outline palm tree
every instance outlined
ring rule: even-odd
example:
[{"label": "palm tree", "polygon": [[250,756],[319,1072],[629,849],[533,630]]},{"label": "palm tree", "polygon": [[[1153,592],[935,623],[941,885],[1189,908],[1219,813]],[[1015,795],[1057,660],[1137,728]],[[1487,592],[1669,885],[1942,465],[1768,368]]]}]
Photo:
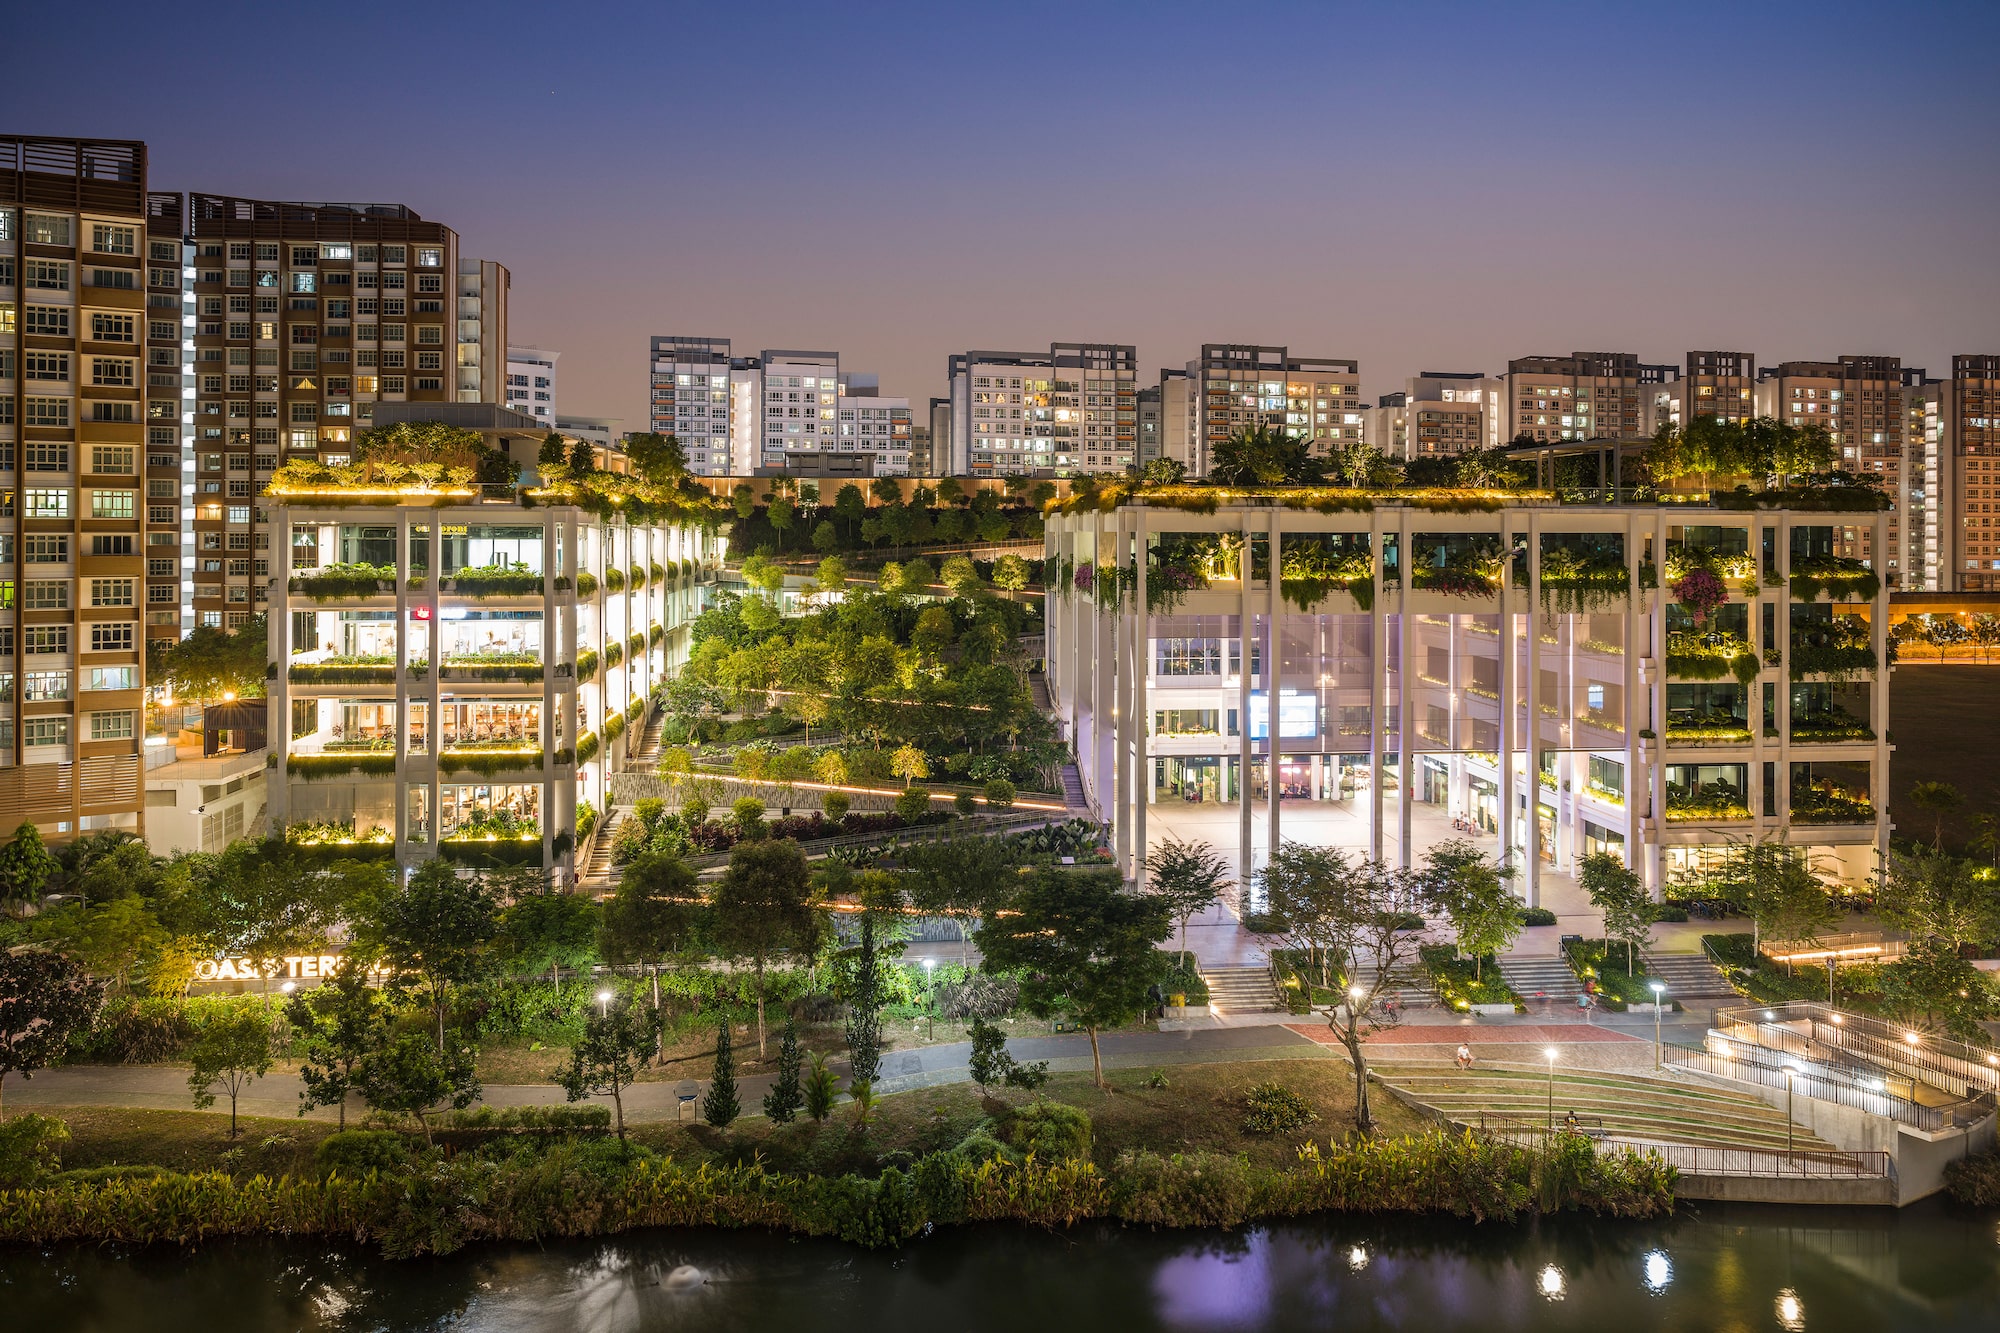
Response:
[{"label": "palm tree", "polygon": [[1259,426],[1241,431],[1215,446],[1208,475],[1211,481],[1237,486],[1303,484],[1322,480],[1323,468],[1310,454],[1309,446],[1303,441],[1268,426]]}]

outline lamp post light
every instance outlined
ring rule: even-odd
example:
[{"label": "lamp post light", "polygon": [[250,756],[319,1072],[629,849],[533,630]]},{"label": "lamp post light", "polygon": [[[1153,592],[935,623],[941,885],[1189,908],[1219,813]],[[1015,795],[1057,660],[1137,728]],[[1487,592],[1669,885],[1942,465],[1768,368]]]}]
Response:
[{"label": "lamp post light", "polygon": [[1783,1071],[1786,1077],[1787,1099],[1787,1159],[1788,1165],[1792,1162],[1794,1154],[1795,1123],[1793,1116],[1795,1101],[1795,1076],[1799,1071],[1797,1065],[1785,1064]]},{"label": "lamp post light", "polygon": [[927,1040],[934,1040],[934,992],[932,988],[932,981],[936,960],[932,958],[925,958],[923,962],[926,984],[926,1004]]},{"label": "lamp post light", "polygon": [[1663,1051],[1661,1025],[1661,1009],[1665,987],[1664,983],[1656,980],[1649,985],[1654,995],[1654,1005],[1656,1036],[1656,1071],[1663,1065]]},{"label": "lamp post light", "polygon": [[1553,1107],[1553,1076],[1558,1056],[1558,1048],[1551,1046],[1544,1049],[1548,1072],[1547,1084],[1548,1096],[1548,1132],[1553,1133],[1554,1124]]},{"label": "lamp post light", "polygon": [[597,991],[596,998],[600,1006],[600,1018],[608,1017],[608,1005],[613,996],[613,992],[608,988]]}]

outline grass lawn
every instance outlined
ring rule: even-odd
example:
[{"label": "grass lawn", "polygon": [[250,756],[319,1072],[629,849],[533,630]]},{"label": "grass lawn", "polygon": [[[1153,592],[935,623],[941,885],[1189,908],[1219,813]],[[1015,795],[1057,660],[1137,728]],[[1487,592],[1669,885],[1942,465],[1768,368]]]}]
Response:
[{"label": "grass lawn", "polygon": [[230,1141],[228,1112],[172,1111],[95,1107],[36,1107],[10,1112],[10,1116],[33,1112],[66,1121],[72,1138],[61,1150],[64,1169],[128,1165],[158,1165],[181,1171],[225,1169],[239,1174],[300,1172],[309,1169],[318,1142],[336,1129],[329,1121],[239,1116],[239,1138]]},{"label": "grass lawn", "polygon": [[[1146,1087],[1153,1069],[1108,1071],[1106,1089],[1095,1088],[1086,1072],[1052,1076],[1042,1095],[1084,1109],[1093,1119],[1095,1160],[1109,1165],[1122,1151],[1148,1149],[1165,1154],[1200,1150],[1247,1157],[1274,1166],[1289,1164],[1303,1139],[1346,1138],[1353,1133],[1352,1081],[1347,1066],[1331,1059],[1168,1065],[1165,1087]],[[958,1084],[883,1096],[866,1127],[856,1125],[856,1106],[843,1102],[827,1122],[777,1125],[757,1115],[719,1131],[701,1124],[655,1123],[631,1127],[632,1139],[688,1162],[761,1160],[777,1171],[873,1172],[888,1163],[952,1147],[974,1130],[1032,1099],[1018,1090],[985,1100],[971,1084]],[[242,1116],[240,1138],[229,1140],[227,1113],[86,1107],[35,1108],[68,1123],[72,1138],[62,1154],[65,1169],[152,1164],[183,1171],[218,1169],[241,1175],[310,1172],[314,1148],[334,1127],[319,1121]],[[1277,1082],[1304,1097],[1321,1118],[1297,1136],[1259,1136],[1242,1130],[1245,1093],[1262,1082]],[[1422,1130],[1428,1122],[1379,1088],[1371,1097],[1380,1135],[1397,1136]]]},{"label": "grass lawn", "polygon": [[[476,1069],[481,1082],[495,1085],[552,1083],[551,1073],[570,1058],[567,1043],[545,1044],[538,1050],[531,1041],[488,1041],[480,1045]],[[716,1048],[716,1026],[705,1024],[667,1033],[664,1062],[649,1065],[638,1074],[641,1082],[705,1079],[711,1076]],[[884,1050],[904,1050],[966,1042],[970,1020],[914,1019],[883,1015],[882,1023]],[[757,1059],[755,1023],[736,1022],[732,1038],[736,1072],[739,1077],[775,1072],[784,1023],[767,1018],[769,1035],[766,1059]],[[799,1034],[802,1051],[817,1051],[831,1055],[845,1054],[846,1043],[843,1023],[801,1024]],[[1010,1016],[993,1021],[1012,1038],[1050,1035],[1049,1023],[1028,1017]]]},{"label": "grass lawn", "polygon": [[[1270,1165],[1290,1164],[1303,1138],[1348,1137],[1353,1131],[1352,1075],[1345,1063],[1318,1059],[1167,1066],[1165,1088],[1146,1087],[1153,1069],[1108,1070],[1105,1089],[1094,1088],[1087,1073],[1054,1075],[1042,1093],[1050,1099],[1077,1106],[1092,1116],[1095,1160],[1108,1165],[1123,1151],[1147,1149],[1165,1154],[1198,1151],[1239,1154]],[[855,1106],[843,1103],[825,1123],[774,1124],[760,1117],[740,1120],[722,1132],[705,1125],[658,1123],[633,1128],[634,1139],[689,1160],[746,1161],[758,1157],[775,1169],[797,1171],[871,1171],[885,1155],[901,1152],[914,1156],[951,1147],[986,1120],[1032,1099],[1028,1093],[1007,1092],[983,1101],[975,1087],[962,1084],[890,1095],[878,1102],[868,1127],[858,1127]],[[1253,1085],[1275,1081],[1302,1095],[1321,1116],[1308,1133],[1293,1137],[1253,1135],[1241,1129],[1245,1095]],[[1429,1122],[1379,1088],[1370,1097],[1380,1135],[1397,1136],[1423,1130]]]}]

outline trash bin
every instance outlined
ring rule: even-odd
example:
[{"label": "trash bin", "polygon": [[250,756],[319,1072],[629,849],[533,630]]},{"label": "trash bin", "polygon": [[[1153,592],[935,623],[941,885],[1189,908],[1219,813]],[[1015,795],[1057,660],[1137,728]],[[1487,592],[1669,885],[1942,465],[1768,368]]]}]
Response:
[{"label": "trash bin", "polygon": [[677,1120],[684,1122],[694,1122],[698,1117],[697,1101],[700,1087],[693,1079],[681,1080],[677,1087]]}]

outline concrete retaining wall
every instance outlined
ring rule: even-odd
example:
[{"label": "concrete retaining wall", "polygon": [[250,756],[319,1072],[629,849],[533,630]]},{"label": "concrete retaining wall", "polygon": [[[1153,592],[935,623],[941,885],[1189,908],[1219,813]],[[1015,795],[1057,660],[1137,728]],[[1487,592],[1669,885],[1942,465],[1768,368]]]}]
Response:
[{"label": "concrete retaining wall", "polygon": [[1791,1204],[1897,1206],[1897,1181],[1888,1177],[1820,1178],[1697,1175],[1681,1173],[1674,1188],[1677,1199]]}]

